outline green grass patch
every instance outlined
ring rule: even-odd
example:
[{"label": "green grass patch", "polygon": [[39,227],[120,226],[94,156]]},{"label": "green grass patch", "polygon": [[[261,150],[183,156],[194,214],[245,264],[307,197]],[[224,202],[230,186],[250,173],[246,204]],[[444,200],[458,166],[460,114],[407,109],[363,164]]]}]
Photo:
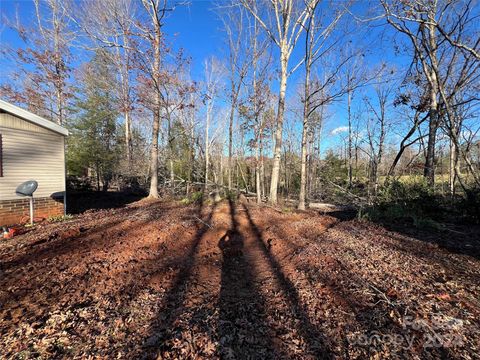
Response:
[{"label": "green grass patch", "polygon": [[202,191],[198,191],[190,194],[186,197],[181,200],[181,203],[185,205],[188,205],[201,202],[203,198],[203,193]]}]

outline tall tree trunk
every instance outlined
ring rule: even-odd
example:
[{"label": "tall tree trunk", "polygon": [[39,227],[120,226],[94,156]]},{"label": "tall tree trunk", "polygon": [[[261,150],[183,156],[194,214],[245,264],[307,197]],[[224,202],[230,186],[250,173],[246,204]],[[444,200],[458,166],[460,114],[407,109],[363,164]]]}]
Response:
[{"label": "tall tree trunk", "polygon": [[[255,133],[256,133],[255,156],[255,186],[256,190],[257,204],[261,204],[262,198],[261,168],[260,160],[261,154],[261,142],[262,126],[261,119],[259,123],[258,114],[255,110],[256,118],[255,122],[256,126]],[[256,86],[256,82],[254,79],[254,89]]]},{"label": "tall tree trunk", "polygon": [[173,142],[171,131],[171,117],[169,112],[167,109],[168,123],[167,139],[168,143],[168,155],[169,159],[170,175],[170,186],[173,190],[174,186],[174,180],[175,176],[174,169],[174,158],[173,160],[174,155]]},{"label": "tall tree trunk", "polygon": [[348,91],[347,103],[348,125],[348,187],[352,189],[353,172],[352,139],[352,129],[351,108],[351,103],[352,97],[351,90]]},{"label": "tall tree trunk", "polygon": [[265,168],[263,152],[263,128],[264,124],[262,118],[262,125],[260,131],[259,151],[260,161],[260,174],[261,185],[260,187],[262,199],[264,197],[266,192],[265,187],[266,180],[265,177]]},{"label": "tall tree trunk", "polygon": [[125,147],[127,159],[127,163],[130,170],[130,166],[132,162],[131,153],[131,133],[130,135],[131,130],[130,117],[130,113],[127,109],[124,114],[125,124]]},{"label": "tall tree trunk", "polygon": [[152,141],[150,157],[150,175],[151,177],[150,182],[149,197],[154,198],[159,198],[158,189],[158,141],[160,122],[160,113],[159,109],[155,109],[153,116],[152,137]]},{"label": "tall tree trunk", "polygon": [[57,123],[62,126],[64,123],[64,72],[65,72],[63,60],[60,51],[60,25],[58,17],[58,11],[57,6],[60,5],[56,2],[52,2],[52,11],[53,19],[52,17],[53,27],[54,56],[55,70],[55,77],[54,84],[56,96],[57,108]]},{"label": "tall tree trunk", "polygon": [[190,191],[190,187],[193,180],[194,163],[195,157],[195,125],[194,112],[192,111],[190,119],[190,146],[189,157],[188,178],[187,187],[186,191],[187,195],[188,195]]},{"label": "tall tree trunk", "polygon": [[206,119],[205,140],[205,177],[204,182],[205,182],[204,186],[205,192],[208,188],[209,170],[209,133],[210,117],[211,113],[210,104],[210,99],[207,104],[207,115]]},{"label": "tall tree trunk", "polygon": [[[127,161],[129,168],[132,162],[132,141],[131,130],[130,107],[130,96],[129,92],[130,86],[129,80],[128,57],[129,57],[128,53],[124,53],[125,59],[123,62],[121,72],[120,70],[123,90],[123,96],[125,116],[125,136]],[[129,44],[128,36],[124,33],[123,40],[124,44]],[[124,52],[128,52],[129,50],[124,49]],[[119,51],[119,48],[116,49]]]},{"label": "tall tree trunk", "polygon": [[377,196],[379,184],[379,176],[378,174],[380,165],[382,161],[384,149],[385,133],[384,115],[384,111],[382,109],[382,118],[383,118],[381,126],[381,131],[379,140],[379,144],[378,155],[376,161],[375,177],[374,182],[374,192],[375,196]]},{"label": "tall tree trunk", "polygon": [[170,167],[170,185],[173,189],[174,187],[175,176],[174,169],[174,164],[173,157],[171,156],[169,161]]},{"label": "tall tree trunk", "polygon": [[255,176],[256,192],[257,204],[261,204],[262,195],[261,186],[260,162],[259,154],[259,150],[258,145],[255,150]]},{"label": "tall tree trunk", "polygon": [[[157,84],[153,114],[152,137],[152,142],[150,158],[150,174],[151,176],[149,194],[149,198],[159,198],[158,189],[158,140],[160,125],[160,114],[161,94]],[[159,81],[160,67],[160,56],[161,34],[159,24],[155,23],[155,37],[153,45],[154,49],[154,55],[153,74],[157,83]]]},{"label": "tall tree trunk", "polygon": [[436,134],[438,126],[438,115],[436,99],[431,100],[431,106],[429,112],[430,115],[428,138],[426,156],[424,168],[424,176],[427,180],[428,184],[433,188],[435,181],[435,172],[434,170],[435,156]]},{"label": "tall tree trunk", "polygon": [[[230,113],[229,120],[229,135],[228,156],[228,189],[231,190],[232,186],[232,162],[233,142],[233,127],[234,115],[236,103],[236,101],[234,101],[234,94],[233,94],[232,95],[232,100]],[[232,94],[233,90],[232,88]]]},{"label": "tall tree trunk", "polygon": [[270,203],[274,205],[277,204],[277,197],[280,169],[282,145],[283,122],[284,118],[285,101],[288,73],[287,75],[288,67],[288,59],[286,53],[287,52],[286,45],[283,45],[281,51],[281,77],[279,93],[278,108],[276,121],[275,140],[274,154],[270,188]]},{"label": "tall tree trunk", "polygon": [[100,192],[100,174],[99,163],[97,160],[96,165],[96,172],[97,188],[97,192]]},{"label": "tall tree trunk", "polygon": [[450,149],[449,170],[449,187],[450,195],[454,197],[455,191],[455,167],[458,160],[458,157],[456,149],[454,142],[450,139]]},{"label": "tall tree trunk", "polygon": [[219,183],[221,187],[222,189],[224,184],[224,180],[223,176],[224,174],[223,163],[223,151],[221,151],[220,154],[220,169],[219,173],[220,173],[219,179]]},{"label": "tall tree trunk", "polygon": [[[434,189],[435,179],[435,157],[436,135],[439,123],[438,103],[437,96],[439,92],[439,85],[437,76],[438,70],[437,54],[436,52],[437,46],[435,25],[433,23],[428,25],[428,45],[430,50],[428,55],[431,62],[431,70],[429,74],[425,74],[429,77],[430,89],[429,130],[428,138],[427,151],[424,171],[424,175],[426,178],[429,185]],[[428,14],[429,19],[434,20],[436,11],[436,3],[432,12]]]},{"label": "tall tree trunk", "polygon": [[310,68],[309,60],[307,60],[304,90],[304,98],[303,121],[303,125],[301,145],[301,177],[298,210],[305,210],[306,191],[307,175],[307,148],[309,129],[309,121],[308,117],[309,113],[309,98],[310,94],[309,90]]},{"label": "tall tree trunk", "polygon": [[[127,160],[127,164],[130,171],[132,162],[131,153],[132,155],[131,132],[130,105],[130,100],[129,89],[130,89],[128,69],[128,56],[126,47],[124,50],[123,57],[119,46],[116,46],[116,60],[120,77],[121,89],[122,106],[122,110],[124,115],[125,137],[125,149]],[[127,47],[129,43],[128,37],[125,33],[122,38],[123,38],[123,44]]]},{"label": "tall tree trunk", "polygon": [[262,120],[259,119],[259,115],[257,107],[257,101],[256,97],[258,96],[257,89],[256,69],[257,61],[256,63],[257,57],[256,47],[257,45],[256,38],[255,36],[253,47],[254,45],[253,57],[254,55],[253,70],[253,80],[254,96],[253,103],[255,118],[254,120],[256,141],[255,146],[255,184],[256,192],[257,204],[261,204],[262,198],[261,180],[260,167],[260,149],[262,126]]},{"label": "tall tree trunk", "polygon": [[209,142],[208,137],[209,137],[208,133],[210,125],[210,111],[208,108],[207,113],[207,122],[205,128],[205,187],[205,191],[207,190],[208,184],[208,169],[210,165]]}]

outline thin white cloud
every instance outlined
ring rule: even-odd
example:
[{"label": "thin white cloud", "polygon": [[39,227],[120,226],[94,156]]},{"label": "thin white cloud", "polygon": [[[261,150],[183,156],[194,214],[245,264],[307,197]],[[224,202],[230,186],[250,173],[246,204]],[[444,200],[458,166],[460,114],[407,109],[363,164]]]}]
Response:
[{"label": "thin white cloud", "polygon": [[331,134],[334,135],[345,132],[349,131],[348,130],[348,126],[341,126],[336,128],[331,131]]}]

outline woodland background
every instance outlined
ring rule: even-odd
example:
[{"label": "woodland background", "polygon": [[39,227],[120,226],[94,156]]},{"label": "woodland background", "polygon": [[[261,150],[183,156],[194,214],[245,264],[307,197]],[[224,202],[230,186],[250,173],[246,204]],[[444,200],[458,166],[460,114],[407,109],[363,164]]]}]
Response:
[{"label": "woodland background", "polygon": [[[300,209],[318,202],[353,204],[361,209],[360,215],[373,219],[404,219],[417,225],[438,227],[443,215],[478,222],[480,178],[479,98],[480,54],[480,7],[477,1],[438,0],[368,1],[274,1],[250,0],[207,2],[108,0],[77,1],[35,0],[31,3],[2,3],[2,54],[1,97],[68,128],[67,162],[70,191],[117,191],[145,194],[155,198],[170,193],[192,201],[201,190],[227,196],[239,190],[261,202],[293,204]],[[172,24],[182,24],[178,18],[203,8],[220,24],[215,34],[219,51],[202,59],[189,54],[203,44],[181,43],[177,33],[168,32]],[[179,30],[188,35],[201,30],[193,23]]]}]

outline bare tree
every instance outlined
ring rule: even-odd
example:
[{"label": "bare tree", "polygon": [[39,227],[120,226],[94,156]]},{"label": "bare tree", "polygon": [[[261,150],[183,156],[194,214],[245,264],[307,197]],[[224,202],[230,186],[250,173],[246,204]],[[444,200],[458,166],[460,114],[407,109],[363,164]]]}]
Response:
[{"label": "bare tree", "polygon": [[[307,91],[308,95],[304,100],[302,143],[302,162],[301,173],[305,172],[301,181],[299,209],[305,208],[306,182],[308,175],[306,171],[306,164],[308,156],[306,147],[308,143],[309,138],[313,136],[311,127],[312,119],[317,115],[321,116],[317,121],[320,132],[323,119],[323,113],[324,107],[334,102],[339,100],[346,94],[350,94],[356,89],[367,84],[374,76],[367,76],[366,73],[356,60],[358,53],[354,52],[343,52],[339,54],[335,54],[333,60],[331,57],[322,59],[322,78],[316,77],[310,81]],[[350,153],[352,134],[350,125],[349,130],[347,153]],[[343,79],[340,74],[343,71],[350,75]],[[335,41],[333,46],[339,46]],[[305,127],[305,119],[307,127]]]},{"label": "bare tree", "polygon": [[391,177],[395,175],[395,170],[402,156],[407,149],[412,145],[419,142],[424,136],[421,135],[411,140],[412,138],[417,132],[420,126],[427,120],[428,116],[421,117],[421,112],[417,109],[414,114],[410,119],[412,124],[407,133],[403,137],[399,145],[399,149],[387,173],[387,180]]},{"label": "bare tree", "polygon": [[[425,77],[429,88],[428,101],[428,113],[429,127],[424,174],[430,184],[434,184],[435,141],[437,130],[444,123],[452,142],[451,151],[455,152],[460,150],[458,125],[455,120],[454,108],[467,102],[478,101],[478,96],[469,96],[460,99],[458,95],[475,82],[477,78],[479,58],[476,49],[480,43],[475,25],[475,15],[471,13],[472,7],[472,2],[458,2],[447,0],[436,0],[421,2],[406,1],[402,6],[381,0],[387,20],[395,29],[407,36],[413,46],[415,62],[419,62],[421,74]],[[461,154],[476,182],[480,181],[475,172],[468,158]],[[464,45],[468,43],[473,45]]]},{"label": "bare tree", "polygon": [[[478,22],[474,23],[477,18],[478,20],[478,15],[473,14],[476,3],[475,1],[456,2],[451,0],[445,2],[443,13],[449,8],[451,9],[457,7],[450,12],[450,16],[454,19],[450,19],[450,26],[445,25],[440,21],[436,21],[434,24],[441,36],[445,38],[451,46],[453,46],[459,49],[466,54],[467,57],[471,57],[478,61],[480,60],[480,36],[478,32]],[[474,30],[470,32],[467,30]]]},{"label": "bare tree", "polygon": [[439,99],[438,80],[437,76],[439,63],[438,53],[439,41],[436,30],[435,21],[439,7],[438,0],[426,2],[419,2],[407,1],[403,6],[400,3],[392,4],[385,0],[380,0],[384,9],[387,21],[393,28],[407,36],[413,46],[414,52],[414,59],[419,62],[423,74],[428,82],[429,90],[428,98],[429,128],[424,173],[430,185],[433,186],[435,181],[435,171],[434,167],[435,159],[435,147],[437,130],[439,125]]},{"label": "bare tree", "polygon": [[253,137],[247,144],[254,149],[255,158],[254,181],[257,199],[257,203],[261,203],[264,195],[264,158],[263,154],[264,146],[264,139],[267,126],[267,119],[266,112],[272,98],[269,85],[269,81],[271,77],[271,57],[269,43],[269,39],[261,36],[260,29],[257,20],[253,17],[253,26],[248,26],[248,33],[246,37],[246,46],[250,49],[248,53],[251,59],[249,62],[249,72],[245,78],[252,87],[247,87],[247,98],[239,104],[239,115],[246,120],[240,127],[246,131],[253,130]]},{"label": "bare tree", "polygon": [[99,46],[114,49],[108,54],[111,54],[112,60],[116,67],[120,85],[118,89],[118,96],[120,107],[120,111],[123,115],[124,119],[125,139],[125,151],[127,159],[127,167],[130,168],[132,164],[132,113],[134,101],[133,94],[132,78],[133,70],[133,55],[136,45],[133,29],[137,9],[131,0],[94,0],[79,3],[78,8],[71,11],[70,15],[74,21],[78,24],[95,43]]},{"label": "bare tree", "polygon": [[209,180],[210,158],[210,143],[211,141],[209,132],[212,118],[212,113],[219,88],[222,66],[215,58],[212,58],[205,62],[205,84],[204,103],[206,107],[205,139],[205,176],[204,183],[205,189],[207,189]]},{"label": "bare tree", "polygon": [[[272,204],[276,204],[279,179],[282,144],[282,138],[287,82],[289,75],[299,67],[301,62],[289,70],[289,61],[293,50],[296,46],[299,39],[311,14],[315,9],[320,0],[307,0],[302,3],[292,0],[273,0],[265,6],[268,13],[266,17],[262,17],[262,6],[258,6],[259,1],[255,0],[241,0],[243,5],[255,18],[260,26],[265,30],[269,37],[279,48],[279,58],[281,75],[278,99],[274,155],[270,188],[270,195],[269,199]],[[267,22],[270,17],[274,19],[273,23]]]},{"label": "bare tree", "polygon": [[67,82],[70,76],[71,69],[68,65],[72,57],[70,48],[77,34],[70,28],[70,18],[61,0],[34,0],[36,27],[31,29],[22,25],[19,20],[10,26],[15,29],[27,47],[12,51],[4,47],[1,53],[5,56],[12,58],[17,65],[12,78],[23,83],[18,89],[13,84],[6,84],[1,87],[3,95],[7,97],[14,102],[24,104],[31,110],[52,120],[61,125],[65,123],[68,100],[71,96],[70,87]]},{"label": "bare tree", "polygon": [[148,21],[135,21],[136,33],[141,42],[135,50],[136,61],[140,70],[145,76],[144,82],[147,86],[151,86],[153,94],[147,98],[148,106],[151,110],[153,115],[151,134],[150,167],[150,177],[149,198],[159,198],[158,187],[158,167],[159,145],[159,135],[161,119],[161,108],[164,97],[164,81],[167,74],[162,71],[162,59],[163,55],[162,50],[166,50],[163,40],[162,28],[164,19],[168,11],[173,9],[167,8],[167,0],[142,0],[142,6]]},{"label": "bare tree", "polygon": [[230,6],[226,7],[226,11],[222,11],[221,16],[227,36],[228,50],[228,62],[230,89],[229,99],[230,107],[228,134],[228,189],[232,189],[232,169],[233,165],[232,161],[233,149],[233,128],[235,115],[242,86],[248,71],[252,64],[251,56],[255,56],[251,53],[250,42],[247,38],[247,32],[245,28],[244,30],[246,17],[244,13],[245,9],[242,7],[231,3]]},{"label": "bare tree", "polygon": [[386,113],[387,109],[387,102],[392,92],[390,86],[387,82],[381,85],[377,85],[375,90],[377,103],[376,106],[367,97],[365,100],[368,107],[373,115],[374,120],[369,119],[367,122],[367,130],[368,142],[370,149],[370,183],[373,184],[374,194],[377,195],[378,189],[378,170],[383,158],[387,128],[387,117]]},{"label": "bare tree", "polygon": [[307,173],[308,143],[311,136],[310,125],[310,109],[312,100],[311,95],[311,74],[312,68],[317,61],[321,57],[332,48],[337,41],[333,41],[330,45],[326,43],[341,18],[345,14],[344,10],[336,13],[327,25],[322,24],[323,19],[321,15],[317,17],[316,9],[313,9],[309,15],[305,30],[305,57],[304,61],[305,69],[303,109],[303,125],[301,145],[301,177],[298,209],[305,210],[305,205],[307,185]]}]

